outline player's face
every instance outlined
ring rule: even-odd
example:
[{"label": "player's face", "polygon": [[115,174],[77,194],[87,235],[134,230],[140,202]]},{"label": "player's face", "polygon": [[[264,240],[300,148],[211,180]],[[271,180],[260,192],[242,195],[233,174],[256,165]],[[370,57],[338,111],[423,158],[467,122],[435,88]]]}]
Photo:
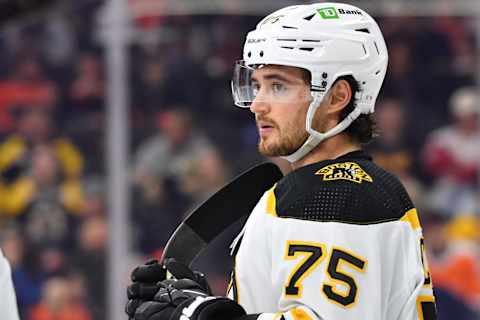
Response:
[{"label": "player's face", "polygon": [[255,115],[259,136],[259,151],[262,155],[274,157],[275,156],[285,156],[293,153],[303,144],[308,137],[308,134],[305,129],[306,116],[308,107],[312,98],[310,94],[310,87],[303,78],[303,70],[293,67],[268,65],[255,70],[252,76],[253,84],[256,92],[255,99],[251,104],[250,109]]}]

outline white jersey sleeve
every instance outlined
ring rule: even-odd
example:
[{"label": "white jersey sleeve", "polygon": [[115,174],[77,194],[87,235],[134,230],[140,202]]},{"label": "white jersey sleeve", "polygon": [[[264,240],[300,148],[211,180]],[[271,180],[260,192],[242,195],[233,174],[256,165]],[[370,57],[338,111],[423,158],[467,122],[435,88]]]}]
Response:
[{"label": "white jersey sleeve", "polygon": [[249,314],[260,314],[259,319],[297,319],[350,320],[366,319],[373,320],[435,320],[435,308],[432,286],[424,253],[422,234],[416,210],[412,207],[397,218],[361,223],[355,223],[326,218],[320,219],[303,219],[299,217],[291,217],[279,215],[276,196],[273,188],[262,197],[246,224],[236,256],[230,296],[242,305]]},{"label": "white jersey sleeve", "polygon": [[19,320],[16,297],[11,275],[11,269],[9,264],[7,260],[0,249],[0,312],[2,320]]}]

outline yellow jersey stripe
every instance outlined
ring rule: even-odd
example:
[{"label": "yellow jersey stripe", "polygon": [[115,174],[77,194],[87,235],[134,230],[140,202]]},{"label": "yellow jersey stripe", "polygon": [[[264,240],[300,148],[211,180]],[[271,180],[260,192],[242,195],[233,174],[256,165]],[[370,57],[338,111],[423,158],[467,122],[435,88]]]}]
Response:
[{"label": "yellow jersey stripe", "polygon": [[416,302],[417,308],[417,312],[419,320],[424,320],[424,316],[422,307],[422,303],[424,302],[428,302],[435,303],[435,297],[430,295],[428,296],[422,295],[417,297]]},{"label": "yellow jersey stripe", "polygon": [[421,228],[420,222],[418,216],[417,210],[414,208],[412,208],[404,214],[404,216],[399,220],[406,222],[408,222],[414,230]]},{"label": "yellow jersey stripe", "polygon": [[289,311],[292,316],[294,320],[313,320],[305,311],[299,308],[295,308]]},{"label": "yellow jersey stripe", "polygon": [[276,210],[276,201],[274,191],[276,184],[273,187],[267,191],[267,203],[266,210],[267,214],[272,216],[277,217],[278,216]]}]

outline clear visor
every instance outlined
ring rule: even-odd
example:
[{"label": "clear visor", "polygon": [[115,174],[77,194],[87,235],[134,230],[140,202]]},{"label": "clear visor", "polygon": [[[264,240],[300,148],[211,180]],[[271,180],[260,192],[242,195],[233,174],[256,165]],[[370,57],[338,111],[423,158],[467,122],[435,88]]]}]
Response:
[{"label": "clear visor", "polygon": [[251,67],[247,66],[243,60],[238,60],[235,64],[233,76],[231,84],[232,94],[234,100],[234,104],[239,107],[246,108],[250,107],[253,102],[265,102],[281,104],[283,103],[288,104],[294,103],[309,102],[313,99],[311,95],[310,88],[302,79],[289,77],[282,71],[277,72],[274,70],[263,72],[255,72],[266,65]]},{"label": "clear visor", "polygon": [[234,104],[239,107],[248,108],[255,99],[255,92],[252,83],[252,76],[255,69],[251,67],[246,66],[244,60],[237,60],[234,67],[233,77],[231,83],[232,95],[234,100]]}]

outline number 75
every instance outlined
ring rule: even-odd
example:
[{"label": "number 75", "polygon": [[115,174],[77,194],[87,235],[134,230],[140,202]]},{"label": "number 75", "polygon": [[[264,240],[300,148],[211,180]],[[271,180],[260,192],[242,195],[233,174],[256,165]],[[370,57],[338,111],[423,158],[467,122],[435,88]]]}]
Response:
[{"label": "number 75", "polygon": [[[287,297],[297,297],[301,296],[303,287],[302,280],[316,268],[321,263],[328,257],[327,266],[327,274],[330,280],[322,284],[322,291],[329,300],[344,307],[350,307],[356,303],[358,295],[358,286],[353,276],[342,270],[342,265],[347,264],[352,268],[360,272],[364,272],[367,264],[366,259],[353,254],[342,248],[333,247],[329,254],[324,244],[296,241],[287,241],[285,256],[286,260],[302,258],[291,273],[284,288],[284,292]],[[336,289],[336,285],[342,285],[348,288],[345,293]]]}]

